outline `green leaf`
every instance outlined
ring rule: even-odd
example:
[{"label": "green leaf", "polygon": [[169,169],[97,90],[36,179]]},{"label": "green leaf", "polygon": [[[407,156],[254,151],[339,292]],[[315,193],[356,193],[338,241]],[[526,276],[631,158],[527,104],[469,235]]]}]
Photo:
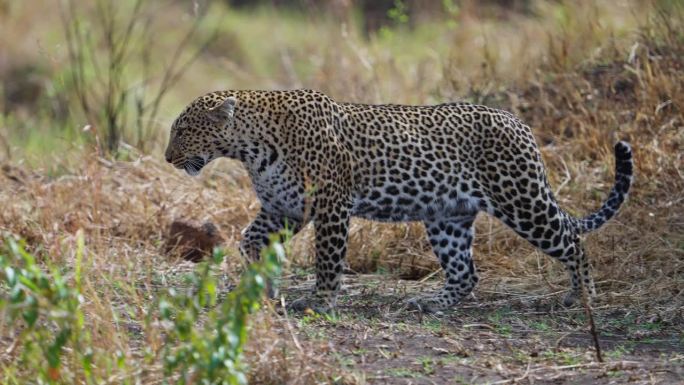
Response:
[{"label": "green leaf", "polygon": [[9,267],[5,267],[5,278],[7,282],[10,287],[14,287],[17,283],[17,279],[15,270],[11,267],[7,266]]},{"label": "green leaf", "polygon": [[125,368],[125,364],[126,358],[125,354],[119,350],[117,350],[116,354],[116,358],[117,366],[119,369],[123,369]]},{"label": "green leaf", "polygon": [[40,292],[40,290],[38,286],[25,274],[22,274],[18,276],[20,283],[28,289],[36,293]]},{"label": "green leaf", "polygon": [[220,265],[223,261],[225,254],[222,248],[218,247],[214,247],[212,251],[212,262],[216,265]]},{"label": "green leaf", "polygon": [[77,240],[76,238],[77,246],[76,253],[75,274],[75,278],[76,288],[80,290],[81,286],[82,265],[82,261],[85,247],[85,243],[83,233],[83,231],[79,229],[77,233]]},{"label": "green leaf", "polygon": [[167,320],[171,318],[172,311],[172,307],[170,303],[163,299],[159,302],[159,306],[160,314],[163,319],[167,319]]},{"label": "green leaf", "polygon": [[19,285],[15,285],[11,290],[9,294],[9,299],[11,304],[17,304],[23,302],[25,298],[25,292],[21,286]]},{"label": "green leaf", "polygon": [[83,354],[81,359],[81,363],[84,373],[88,379],[92,377],[92,371],[93,353],[92,349],[89,347],[87,348],[86,348]]},{"label": "green leaf", "polygon": [[55,338],[54,342],[49,346],[46,352],[46,359],[47,357],[49,367],[54,368],[58,368],[60,365],[60,358],[62,350],[66,343],[71,333],[71,329],[66,328],[61,330],[59,334]]},{"label": "green leaf", "polygon": [[37,303],[35,298],[31,296],[27,297],[25,302],[27,307],[22,313],[22,317],[26,322],[29,329],[33,327],[39,315]]}]

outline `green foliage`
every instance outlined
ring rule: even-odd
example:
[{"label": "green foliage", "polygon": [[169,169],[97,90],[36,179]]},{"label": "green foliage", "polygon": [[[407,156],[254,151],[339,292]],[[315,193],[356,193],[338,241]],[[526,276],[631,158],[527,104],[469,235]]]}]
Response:
[{"label": "green foliage", "polygon": [[[107,381],[107,374],[100,368],[117,368],[121,373],[132,372],[124,354],[120,352],[110,356],[96,349],[92,342],[90,328],[85,326],[82,290],[82,263],[84,248],[83,236],[79,233],[77,240],[76,260],[71,279],[67,280],[57,269],[51,268],[46,273],[34,256],[27,252],[24,244],[9,237],[0,252],[0,331],[8,326],[14,341],[12,350],[20,351],[16,360],[0,370],[7,375],[0,383],[15,384],[25,383],[25,378],[40,383],[101,383]],[[247,384],[245,369],[241,361],[243,346],[247,338],[249,315],[259,309],[267,281],[279,274],[285,251],[280,239],[290,239],[291,232],[273,235],[271,246],[264,251],[261,260],[250,265],[236,288],[221,300],[217,291],[217,281],[214,273],[225,255],[219,249],[215,250],[211,261],[199,265],[194,273],[187,275],[189,288],[183,291],[171,288],[158,299],[156,310],[149,315],[148,321],[161,321],[165,343],[160,356],[164,369],[164,383],[191,384]],[[121,382],[128,383],[132,378]]]},{"label": "green foliage", "polygon": [[272,244],[262,255],[261,260],[249,266],[236,289],[230,292],[223,301],[219,301],[216,290],[217,283],[212,272],[225,256],[219,249],[215,250],[212,263],[202,264],[191,278],[193,288],[185,294],[171,288],[159,302],[158,309],[166,337],[166,342],[163,354],[166,377],[179,384],[201,383],[205,384],[247,384],[241,359],[243,346],[247,337],[247,317],[259,308],[267,281],[280,273],[281,261],[286,253],[278,237],[289,238],[290,234],[282,234],[271,237]]},{"label": "green foliage", "polygon": [[[387,17],[392,20],[395,26],[399,26],[407,24],[409,20],[408,6],[404,1],[400,0],[395,0],[392,8],[387,11]],[[382,26],[379,31],[379,35],[382,40],[391,40],[395,35],[396,29],[388,26]]]},{"label": "green foliage", "polygon": [[510,337],[512,334],[512,328],[510,324],[505,323],[509,317],[510,309],[506,308],[500,308],[494,313],[488,316],[488,320],[493,324],[493,326],[498,333],[505,337]]},{"label": "green foliage", "polygon": [[612,350],[610,350],[606,352],[606,356],[611,359],[616,360],[624,359],[623,358],[623,356],[630,353],[630,348],[624,345],[618,345]]},{"label": "green foliage", "polygon": [[397,23],[402,24],[406,24],[409,20],[408,7],[404,1],[400,0],[395,0],[392,8],[388,10],[387,15],[390,19]]},{"label": "green foliage", "polygon": [[546,359],[550,360],[557,364],[568,365],[576,365],[582,362],[582,355],[571,351],[562,351],[548,350],[541,353],[541,356]]},{"label": "green foliage", "polygon": [[543,320],[539,321],[537,321],[530,323],[530,327],[534,329],[539,331],[546,332],[551,330],[551,327]]},{"label": "green foliage", "polygon": [[444,9],[446,13],[449,17],[447,23],[448,27],[452,29],[456,28],[458,24],[457,19],[460,13],[460,7],[456,4],[454,0],[443,0],[442,4]]},{"label": "green foliage", "polygon": [[422,377],[422,373],[418,372],[418,371],[406,368],[391,368],[386,371],[386,373],[390,376],[395,377],[418,378]]},{"label": "green foliage", "polygon": [[426,375],[430,375],[434,374],[435,370],[435,360],[431,357],[427,356],[426,356],[419,357],[418,362],[421,365],[423,373]]},{"label": "green foliage", "polygon": [[79,236],[77,241],[76,266],[71,286],[55,267],[48,273],[42,270],[33,255],[27,252],[23,243],[8,238],[0,253],[0,268],[2,272],[0,283],[0,314],[3,314],[3,320],[17,333],[15,346],[21,349],[18,366],[36,375],[41,382],[50,383],[65,379],[61,372],[64,362],[65,350],[68,346],[74,353],[81,366],[83,377],[91,380],[92,350],[88,348],[91,335],[84,328],[84,316],[81,306],[83,299],[80,293],[81,279],[81,263],[84,247],[83,237]]}]

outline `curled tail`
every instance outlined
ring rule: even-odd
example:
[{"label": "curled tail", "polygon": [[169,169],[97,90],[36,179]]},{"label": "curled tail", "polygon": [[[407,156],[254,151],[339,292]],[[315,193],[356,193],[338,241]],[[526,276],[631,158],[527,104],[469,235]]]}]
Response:
[{"label": "curled tail", "polygon": [[626,198],[632,182],[633,172],[633,164],[631,146],[626,142],[620,141],[614,146],[615,159],[615,183],[607,199],[599,210],[583,218],[577,220],[577,226],[580,233],[586,233],[597,229],[614,216]]}]

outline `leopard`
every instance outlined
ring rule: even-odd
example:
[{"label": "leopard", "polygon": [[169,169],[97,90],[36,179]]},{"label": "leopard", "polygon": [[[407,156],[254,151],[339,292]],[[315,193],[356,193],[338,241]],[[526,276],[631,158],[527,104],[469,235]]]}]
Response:
[{"label": "leopard", "polygon": [[629,142],[618,140],[614,146],[615,179],[609,194],[598,210],[583,217],[576,217],[560,207],[549,184],[541,152],[530,127],[510,112],[466,102],[454,102],[432,105],[367,104],[339,102],[317,90],[225,90],[208,93],[193,100],[172,123],[165,160],[194,177],[212,160],[223,157],[239,160],[245,168],[261,206],[253,221],[243,230],[239,248],[241,255],[249,261],[257,260],[270,241],[270,235],[288,228],[294,235],[309,223],[313,223],[315,244],[315,283],[312,292],[289,303],[291,309],[324,312],[335,310],[344,274],[351,217],[383,222],[422,222],[428,240],[444,274],[444,285],[434,292],[424,292],[403,302],[410,308],[425,313],[436,313],[451,309],[472,292],[480,278],[473,259],[474,222],[478,213],[483,212],[498,219],[539,250],[562,263],[570,276],[570,290],[561,302],[570,307],[585,293],[590,300],[597,295],[584,243],[584,234],[599,228],[616,214],[627,197],[633,178],[633,156]]}]

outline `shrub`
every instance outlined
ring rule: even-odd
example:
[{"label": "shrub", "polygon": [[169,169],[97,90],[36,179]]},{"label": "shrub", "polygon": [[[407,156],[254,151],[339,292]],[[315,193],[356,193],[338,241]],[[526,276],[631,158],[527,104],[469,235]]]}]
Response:
[{"label": "shrub", "polygon": [[[81,365],[79,374],[86,378],[90,378],[93,355],[89,345],[90,335],[84,328],[84,315],[80,306],[83,300],[80,293],[81,267],[84,246],[82,234],[77,241],[75,275],[71,286],[57,268],[50,268],[49,274],[41,269],[33,255],[27,252],[23,243],[9,238],[0,254],[1,284],[0,311],[3,321],[8,323],[15,339],[10,352],[10,356],[17,349],[21,349],[18,359],[13,366],[5,369],[6,376],[5,381],[12,383],[12,376],[36,375],[42,382],[52,383],[59,380],[74,380],[74,373],[68,370],[63,371],[65,352],[67,346],[71,347],[76,359]],[[17,378],[16,383],[24,383]]]},{"label": "shrub", "polygon": [[247,337],[247,324],[248,316],[259,308],[267,280],[278,275],[281,267],[280,260],[284,258],[285,253],[277,235],[271,239],[271,245],[263,254],[261,260],[250,265],[242,277],[237,287],[229,293],[223,301],[219,301],[215,276],[211,273],[221,262],[225,254],[216,248],[211,262],[202,264],[189,278],[192,282],[190,292],[183,293],[171,288],[159,302],[158,309],[166,337],[166,342],[163,355],[166,376],[181,384],[207,383],[212,384],[247,384],[242,363],[242,349]]},{"label": "shrub", "polygon": [[[13,342],[9,350],[10,362],[1,364],[0,369],[4,374],[3,383],[16,384],[29,382],[48,383],[98,383],[111,381],[111,368],[118,368],[123,383],[133,383],[135,378],[144,372],[127,363],[123,354],[118,353],[114,355],[100,351],[93,345],[82,307],[84,299],[81,293],[82,271],[81,267],[84,251],[84,237],[78,232],[74,271],[69,280],[54,267],[43,268],[26,248],[24,243],[8,237],[0,253],[0,330],[8,330]],[[164,345],[159,353],[150,357],[161,361],[165,383],[192,384],[246,384],[245,368],[242,363],[242,353],[247,337],[249,315],[259,309],[266,282],[279,273],[285,252],[279,240],[280,235],[275,235],[261,260],[250,265],[235,289],[223,298],[219,297],[215,272],[225,255],[220,249],[216,249],[211,260],[201,264],[187,278],[190,284],[186,290],[170,288],[157,299],[155,308],[148,316],[148,322],[158,322],[163,333]]]},{"label": "shrub", "polygon": [[[180,42],[173,48],[174,52],[168,63],[160,63],[151,56],[153,47],[159,44],[158,37],[151,28],[156,15],[164,10],[153,3],[140,0],[121,1],[109,0],[97,0],[90,5],[69,0],[59,3],[69,65],[63,80],[66,91],[74,94],[75,103],[80,109],[91,128],[103,135],[97,139],[101,150],[111,154],[117,154],[121,140],[128,139],[137,147],[143,150],[153,132],[150,125],[156,122],[162,100],[204,49],[217,36],[215,26],[207,36],[201,36],[200,27],[205,20],[205,13],[201,13],[196,9],[189,25],[178,38]],[[135,127],[135,136],[126,138],[125,134],[128,127]]]}]

